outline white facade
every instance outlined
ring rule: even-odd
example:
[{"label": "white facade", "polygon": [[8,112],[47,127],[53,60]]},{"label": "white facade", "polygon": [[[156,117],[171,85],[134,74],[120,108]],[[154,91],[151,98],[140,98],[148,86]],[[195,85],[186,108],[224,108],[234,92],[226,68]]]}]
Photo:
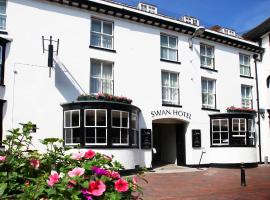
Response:
[{"label": "white facade", "polygon": [[[239,53],[250,56],[251,77],[255,77],[255,71],[253,59],[253,52],[218,42],[212,41],[208,38],[192,38],[193,49],[188,48],[190,35],[175,31],[114,16],[93,11],[42,0],[8,0],[7,5],[7,15],[6,28],[8,36],[14,40],[7,44],[5,66],[5,87],[1,87],[1,98],[7,101],[4,105],[3,116],[3,133],[6,134],[6,130],[17,127],[18,123],[24,123],[31,120],[39,128],[35,134],[35,147],[42,150],[37,140],[47,137],[63,137],[63,109],[60,104],[76,101],[77,97],[85,92],[90,93],[90,59],[113,62],[114,95],[128,97],[133,100],[132,104],[140,108],[139,129],[153,129],[154,124],[185,124],[186,131],[179,132],[170,130],[176,127],[167,128],[167,140],[163,144],[173,142],[176,134],[185,134],[185,165],[198,165],[201,158],[201,164],[209,164],[214,163],[221,164],[242,163],[259,163],[258,152],[258,139],[255,147],[211,147],[209,114],[226,113],[226,108],[232,106],[241,107],[241,85],[252,86],[253,108],[257,111],[256,96],[256,80],[251,78],[240,77]],[[152,149],[130,148],[91,148],[97,151],[111,155],[124,164],[125,168],[132,169],[137,165],[151,167]],[[113,40],[115,52],[89,48],[91,21],[94,18],[113,22]],[[180,107],[162,106],[162,82],[161,75],[162,71],[177,73],[179,78]],[[47,65],[48,53],[42,51],[42,36],[48,39],[51,35],[54,40],[60,39],[58,58],[65,66],[69,72],[57,65],[51,69],[51,76]],[[174,63],[161,61],[160,35],[169,35],[177,38],[178,61]],[[201,83],[202,77],[216,81],[216,108],[212,110],[202,110],[202,94]],[[214,70],[201,69],[200,48],[201,43],[214,47],[214,58],[215,66]],[[192,148],[192,129],[201,129],[201,148]],[[173,163],[177,163],[174,147],[161,152],[166,159]],[[257,47],[257,44],[229,36],[222,36],[233,40]],[[262,120],[262,131],[269,133],[268,121],[267,117]],[[269,107],[269,97],[261,101],[261,107]],[[262,137],[262,146],[266,146],[265,142],[270,141],[269,137],[265,133]],[[262,148],[262,157],[270,154],[269,148]],[[104,2],[104,4],[114,7],[121,7],[112,3]],[[260,86],[261,95],[268,91]],[[208,30],[206,30],[219,36],[223,34]],[[179,22],[190,28],[197,28],[190,25]],[[269,41],[264,40],[263,45],[269,45]],[[78,84],[70,78],[71,73]],[[148,16],[155,16],[154,14],[144,13]],[[269,55],[266,62],[270,65]],[[264,76],[264,72],[260,71],[260,76]],[[49,45],[45,43],[45,48]],[[269,49],[265,52],[269,54]]]}]

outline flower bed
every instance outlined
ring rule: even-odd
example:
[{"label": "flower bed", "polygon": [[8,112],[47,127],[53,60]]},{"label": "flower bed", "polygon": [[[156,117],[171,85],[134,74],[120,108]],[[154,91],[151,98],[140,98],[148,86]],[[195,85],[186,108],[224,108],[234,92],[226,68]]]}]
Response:
[{"label": "flower bed", "polygon": [[117,102],[125,103],[130,104],[132,103],[132,100],[126,97],[120,96],[115,96],[104,93],[105,94],[100,94],[96,95],[92,94],[85,94],[81,95],[76,99],[79,101],[98,100],[103,100]]},{"label": "flower bed", "polygon": [[256,112],[256,110],[249,108],[240,108],[232,106],[230,107],[229,107],[226,109],[228,113],[229,112],[237,112],[250,113],[255,114]]},{"label": "flower bed", "polygon": [[119,200],[140,199],[141,189],[137,182],[137,177],[142,177],[138,174],[132,178],[124,178],[120,176],[119,171],[122,167],[120,163],[112,160],[113,158],[90,150],[84,151],[77,151],[72,154],[66,154],[68,149],[62,146],[63,140],[55,138],[48,138],[43,140],[42,144],[46,146],[47,152],[42,154],[35,150],[29,150],[32,146],[32,135],[31,137],[32,123],[27,123],[22,130],[18,129],[13,129],[3,142],[6,147],[5,151],[1,152],[0,161],[0,199],[28,199],[47,200],[51,199],[76,200],[85,199],[90,200],[94,199],[103,200]]}]

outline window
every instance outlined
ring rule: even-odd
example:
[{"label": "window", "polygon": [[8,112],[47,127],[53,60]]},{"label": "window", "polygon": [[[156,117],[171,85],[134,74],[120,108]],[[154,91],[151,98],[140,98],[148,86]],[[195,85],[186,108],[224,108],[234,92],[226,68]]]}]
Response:
[{"label": "window", "polygon": [[6,0],[0,0],[0,30],[6,30]]},{"label": "window", "polygon": [[245,85],[241,85],[241,90],[242,104],[242,108],[251,108],[253,107],[252,103],[253,105],[252,94],[252,87],[250,86]]},{"label": "window", "polygon": [[65,111],[64,114],[64,126],[65,140],[65,144],[71,144],[69,145],[75,144],[79,144],[80,142],[80,110],[72,110],[68,111]]},{"label": "window", "polygon": [[167,72],[163,71],[162,74],[162,103],[165,104],[170,104],[179,105],[179,92],[178,77],[178,73]]},{"label": "window", "polygon": [[90,80],[90,93],[102,93],[113,94],[113,64],[108,62],[99,61],[95,60],[91,60]]},{"label": "window", "polygon": [[250,67],[250,56],[242,54],[239,54],[240,68],[240,75],[247,76],[251,76]]},{"label": "window", "polygon": [[246,143],[246,119],[244,118],[233,118],[232,121],[232,134],[231,145],[245,145]]},{"label": "window", "polygon": [[248,119],[248,145],[255,146],[255,120],[253,119]]},{"label": "window", "polygon": [[138,127],[138,116],[137,112],[133,111],[135,112],[132,112],[131,117],[131,141],[130,141],[132,146],[137,146],[138,144],[138,132],[139,134]]},{"label": "window", "polygon": [[229,128],[228,119],[213,119],[212,122],[212,145],[228,145],[229,143]]},{"label": "window", "polygon": [[200,53],[201,65],[202,67],[206,67],[209,68],[214,69],[214,47],[212,46],[207,45],[203,44],[201,44],[200,47]]},{"label": "window", "polygon": [[215,84],[215,80],[206,79],[202,79],[201,83],[202,85],[202,107],[205,108],[215,109],[216,107],[216,99]]},{"label": "window", "polygon": [[86,109],[84,113],[84,117],[85,137],[85,144],[88,145],[97,145],[95,144],[102,145],[106,145],[107,143],[107,110],[99,109]]},{"label": "window", "polygon": [[178,59],[178,41],[177,37],[174,37],[165,35],[161,35],[160,39],[161,41],[161,59],[163,59],[173,61],[177,61]]},{"label": "window", "polygon": [[115,145],[128,145],[129,141],[129,113],[124,111],[111,110],[111,114],[112,122],[111,120],[112,126],[112,131],[111,135],[112,139],[112,144]]},{"label": "window", "polygon": [[91,46],[99,47],[109,49],[113,49],[113,24],[114,23],[110,22],[96,19],[92,19],[91,24]]}]

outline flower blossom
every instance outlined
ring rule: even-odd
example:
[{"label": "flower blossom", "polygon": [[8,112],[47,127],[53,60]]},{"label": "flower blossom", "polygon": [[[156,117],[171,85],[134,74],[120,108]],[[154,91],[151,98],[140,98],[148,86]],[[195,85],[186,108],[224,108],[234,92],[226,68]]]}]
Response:
[{"label": "flower blossom", "polygon": [[81,160],[84,156],[84,152],[80,152],[76,153],[73,153],[71,157],[72,159],[77,160]]},{"label": "flower blossom", "polygon": [[6,157],[7,156],[0,156],[0,161],[5,161]]},{"label": "flower blossom", "polygon": [[119,192],[126,192],[128,189],[128,182],[127,181],[123,179],[120,179],[116,181],[115,184],[115,189]]},{"label": "flower blossom", "polygon": [[106,186],[102,181],[98,180],[96,181],[91,181],[89,184],[89,191],[88,189],[89,194],[93,195],[94,196],[100,196],[104,193],[106,189]]},{"label": "flower blossom", "polygon": [[118,172],[114,171],[108,171],[108,176],[113,179],[119,179],[120,178],[120,174]]},{"label": "flower blossom", "polygon": [[87,200],[92,200],[92,196],[90,194],[87,189],[83,188],[81,191],[83,195],[86,199]]},{"label": "flower blossom", "polygon": [[30,165],[35,169],[37,170],[38,169],[40,165],[40,161],[36,159],[34,159],[30,161]]},{"label": "flower blossom", "polygon": [[52,186],[56,183],[59,182],[59,178],[60,178],[59,174],[55,171],[51,171],[51,175],[49,176],[49,180],[47,180],[47,184],[50,186]]},{"label": "flower blossom", "polygon": [[85,170],[84,168],[77,167],[72,170],[68,172],[69,177],[80,176],[84,174]]},{"label": "flower blossom", "polygon": [[104,169],[94,166],[93,165],[92,170],[96,175],[100,176],[105,175],[105,176],[108,175],[108,171]]},{"label": "flower blossom", "polygon": [[95,152],[92,150],[90,149],[86,152],[85,153],[84,157],[87,159],[91,159],[95,156]]},{"label": "flower blossom", "polygon": [[74,180],[70,180],[68,183],[67,188],[72,189],[70,188],[74,188],[74,186],[78,183]]}]

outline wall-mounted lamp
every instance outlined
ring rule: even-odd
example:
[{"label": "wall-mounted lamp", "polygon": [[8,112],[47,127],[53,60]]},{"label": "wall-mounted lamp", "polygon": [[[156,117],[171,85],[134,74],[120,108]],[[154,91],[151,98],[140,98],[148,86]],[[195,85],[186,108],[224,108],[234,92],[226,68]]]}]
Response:
[{"label": "wall-mounted lamp", "polygon": [[200,26],[198,27],[197,27],[192,35],[188,40],[190,50],[191,49],[193,49],[193,43],[192,39],[195,37],[197,37],[201,35],[205,32],[205,27],[201,26]]}]

